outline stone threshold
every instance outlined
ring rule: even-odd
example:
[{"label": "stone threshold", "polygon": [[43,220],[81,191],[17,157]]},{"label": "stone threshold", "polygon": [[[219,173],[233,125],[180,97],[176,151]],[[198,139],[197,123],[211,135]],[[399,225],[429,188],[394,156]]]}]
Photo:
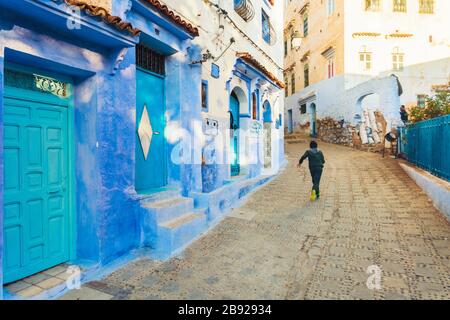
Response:
[{"label": "stone threshold", "polygon": [[5,298],[8,300],[39,300],[51,295],[52,292],[64,290],[66,288],[72,286],[68,283],[72,281],[73,277],[77,271],[78,267],[65,264],[61,264],[33,275],[4,286],[4,290],[6,291]]}]

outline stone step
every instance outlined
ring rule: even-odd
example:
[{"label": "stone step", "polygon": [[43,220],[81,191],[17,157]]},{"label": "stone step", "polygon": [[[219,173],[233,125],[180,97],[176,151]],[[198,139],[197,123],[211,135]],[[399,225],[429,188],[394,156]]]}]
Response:
[{"label": "stone step", "polygon": [[297,144],[304,143],[308,142],[304,139],[292,139],[290,140],[286,140],[286,143],[291,144]]},{"label": "stone step", "polygon": [[204,211],[193,211],[177,218],[166,222],[158,226],[157,236],[151,250],[153,258],[165,260],[179,253],[190,244],[204,232],[207,230],[207,218]]},{"label": "stone step", "polygon": [[172,188],[160,188],[162,189],[157,189],[150,192],[146,194],[140,194],[139,193],[138,198],[141,202],[142,203],[153,202],[157,202],[171,199],[181,197],[181,191],[180,189]]},{"label": "stone step", "polygon": [[189,212],[192,212],[194,208],[194,200],[191,198],[177,197],[154,202],[143,202],[142,207],[147,210],[147,215],[158,224],[164,223],[168,221],[172,220],[184,215]]}]

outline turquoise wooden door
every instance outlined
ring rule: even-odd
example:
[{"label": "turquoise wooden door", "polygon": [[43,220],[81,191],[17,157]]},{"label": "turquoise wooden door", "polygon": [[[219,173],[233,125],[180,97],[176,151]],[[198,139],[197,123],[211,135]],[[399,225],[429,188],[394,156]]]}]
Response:
[{"label": "turquoise wooden door", "polygon": [[137,72],[137,100],[136,113],[137,117],[136,156],[136,180],[135,185],[137,192],[144,193],[149,190],[161,188],[167,185],[167,172],[165,142],[164,134],[165,126],[165,81],[164,77],[139,69]]},{"label": "turquoise wooden door", "polygon": [[239,102],[237,98],[233,93],[230,97],[230,129],[232,134],[231,139],[231,176],[237,176],[240,174],[239,153],[239,131],[238,131],[240,123],[240,113]]},{"label": "turquoise wooden door", "polygon": [[6,87],[4,103],[4,277],[5,284],[44,270],[69,260],[70,249],[69,224],[69,198],[68,105],[62,100],[56,104],[46,102],[49,95],[25,90],[14,89]]}]

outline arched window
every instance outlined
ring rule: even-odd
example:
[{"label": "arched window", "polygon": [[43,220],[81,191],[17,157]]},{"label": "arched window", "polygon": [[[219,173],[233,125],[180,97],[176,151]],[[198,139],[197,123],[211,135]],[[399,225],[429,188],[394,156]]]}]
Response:
[{"label": "arched window", "polygon": [[362,68],[363,71],[370,71],[372,68],[372,52],[370,52],[370,50],[367,46],[363,46],[360,48],[359,57],[361,58],[359,58]]},{"label": "arched window", "polygon": [[252,95],[252,119],[257,120],[258,118],[258,114],[257,99],[257,95],[255,91]]},{"label": "arched window", "polygon": [[404,54],[400,48],[398,47],[396,47],[393,49],[392,56],[393,70],[396,71],[402,71],[404,68]]}]

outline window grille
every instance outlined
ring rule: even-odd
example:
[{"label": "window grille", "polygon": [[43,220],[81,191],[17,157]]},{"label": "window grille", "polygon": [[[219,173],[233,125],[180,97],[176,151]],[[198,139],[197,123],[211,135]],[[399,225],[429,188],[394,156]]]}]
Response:
[{"label": "window grille", "polygon": [[136,60],[137,66],[154,73],[161,75],[165,75],[165,56],[159,54],[148,47],[144,45],[140,44],[136,46]]}]

